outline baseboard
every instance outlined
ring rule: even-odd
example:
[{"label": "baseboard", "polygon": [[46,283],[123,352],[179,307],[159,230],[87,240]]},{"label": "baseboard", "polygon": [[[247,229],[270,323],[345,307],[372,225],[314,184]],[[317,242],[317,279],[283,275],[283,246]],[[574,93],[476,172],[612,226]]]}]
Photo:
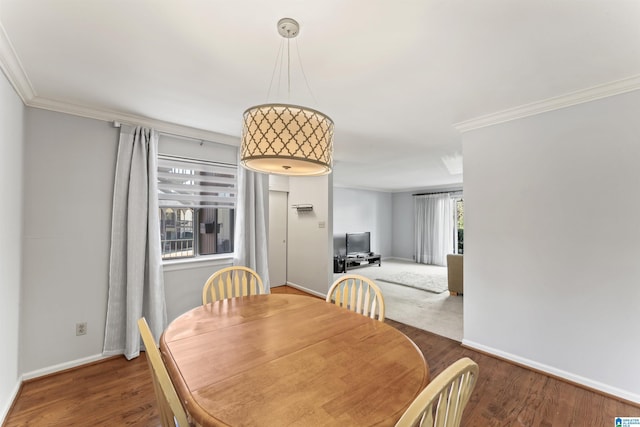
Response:
[{"label": "baseboard", "polygon": [[311,289],[302,286],[291,282],[287,281],[286,285],[291,287],[316,296],[320,298],[325,299],[327,294],[323,294]]},{"label": "baseboard", "polygon": [[469,340],[463,339],[462,346],[496,357],[523,367],[528,368],[590,390],[599,393],[615,398],[621,399],[635,405],[640,405],[640,395],[630,392],[562,370],[544,364],[483,345]]},{"label": "baseboard", "polygon": [[2,412],[0,412],[0,425],[4,426],[7,416],[16,401],[18,395],[20,391],[22,384],[22,380],[18,379],[11,394],[10,394],[9,398],[2,409]]},{"label": "baseboard", "polygon": [[40,377],[46,375],[52,374],[69,369],[95,362],[112,357],[111,355],[98,354],[90,356],[80,359],[78,359],[44,368],[26,373],[22,374],[22,381],[24,381]]}]

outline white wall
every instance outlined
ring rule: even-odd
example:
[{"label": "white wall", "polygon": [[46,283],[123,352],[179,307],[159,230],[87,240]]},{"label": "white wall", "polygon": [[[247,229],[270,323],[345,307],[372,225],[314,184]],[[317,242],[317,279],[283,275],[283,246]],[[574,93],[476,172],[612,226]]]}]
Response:
[{"label": "white wall", "polygon": [[0,422],[3,420],[19,387],[19,340],[20,290],[22,255],[23,186],[22,188],[24,134],[23,130],[24,108],[22,102],[4,76],[0,71],[0,197],[3,207],[0,211],[0,234],[4,243],[0,246],[0,342],[2,346],[0,353]]},{"label": "white wall", "polygon": [[[292,209],[289,215],[288,234],[287,279],[290,285],[324,297],[331,283],[333,267],[332,260],[332,230],[333,226],[332,183],[331,175],[316,177],[289,177],[289,205],[304,204],[313,204],[313,212],[298,212]],[[320,227],[323,222],[325,227]]]},{"label": "white wall", "polygon": [[392,253],[391,245],[392,239],[392,193],[336,187],[333,190],[333,213],[334,219],[333,234],[344,234],[350,232],[370,231],[371,235],[371,251],[378,253],[385,257],[390,257]]},{"label": "white wall", "polygon": [[289,177],[281,175],[269,175],[269,191],[274,191],[289,192]]},{"label": "white wall", "polygon": [[[108,283],[108,270],[114,170],[117,150],[118,130],[107,123],[39,109],[27,108],[26,122],[24,238],[24,268],[22,285],[21,340],[20,370],[37,376],[39,370],[99,355],[102,351],[104,332]],[[88,333],[83,336],[75,336],[75,322],[88,322]]]},{"label": "white wall", "polygon": [[465,183],[465,271],[464,344],[502,356],[640,403],[640,349],[638,311],[640,304],[640,228],[637,224],[637,214],[640,209],[640,119],[640,90],[469,132],[463,135]]}]

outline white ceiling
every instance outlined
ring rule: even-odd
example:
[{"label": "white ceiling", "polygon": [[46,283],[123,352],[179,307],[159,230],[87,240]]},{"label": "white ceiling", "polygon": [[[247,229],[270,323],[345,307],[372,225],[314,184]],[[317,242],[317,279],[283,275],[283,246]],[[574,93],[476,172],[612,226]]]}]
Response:
[{"label": "white ceiling", "polygon": [[[460,135],[454,124],[516,107],[640,75],[640,0],[421,0],[269,0],[0,0],[0,23],[4,29],[0,63],[26,104],[67,111],[92,111],[93,116],[146,118],[239,137],[242,113],[247,107],[266,102],[289,102],[309,106],[327,114],[335,121],[334,185],[396,191],[449,186],[462,183]],[[267,95],[282,40],[275,27],[281,17],[292,17],[302,25],[299,37],[292,42],[292,86],[290,99],[273,85],[269,99]],[[298,50],[311,91],[307,88],[298,64]]]}]

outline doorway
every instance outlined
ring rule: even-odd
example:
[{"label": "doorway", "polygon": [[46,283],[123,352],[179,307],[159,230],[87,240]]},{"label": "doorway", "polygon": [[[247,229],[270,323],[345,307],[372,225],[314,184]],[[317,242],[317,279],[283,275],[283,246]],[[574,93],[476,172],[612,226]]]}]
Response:
[{"label": "doorway", "polygon": [[275,287],[287,284],[287,236],[288,212],[287,207],[288,193],[279,191],[269,191],[269,228],[268,251],[268,259],[270,286]]}]

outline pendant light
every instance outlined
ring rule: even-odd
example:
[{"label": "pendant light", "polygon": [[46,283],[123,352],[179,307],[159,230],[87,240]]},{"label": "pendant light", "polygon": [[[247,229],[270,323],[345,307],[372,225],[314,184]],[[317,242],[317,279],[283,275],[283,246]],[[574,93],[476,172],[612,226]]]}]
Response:
[{"label": "pendant light", "polygon": [[[244,111],[241,147],[241,163],[245,168],[264,173],[297,176],[317,176],[331,173],[332,165],[333,137],[334,123],[328,116],[316,110],[296,105],[277,103],[253,106]],[[290,91],[290,40],[299,34],[299,24],[291,18],[284,18],[278,21],[278,33],[287,40],[287,82]]]}]

